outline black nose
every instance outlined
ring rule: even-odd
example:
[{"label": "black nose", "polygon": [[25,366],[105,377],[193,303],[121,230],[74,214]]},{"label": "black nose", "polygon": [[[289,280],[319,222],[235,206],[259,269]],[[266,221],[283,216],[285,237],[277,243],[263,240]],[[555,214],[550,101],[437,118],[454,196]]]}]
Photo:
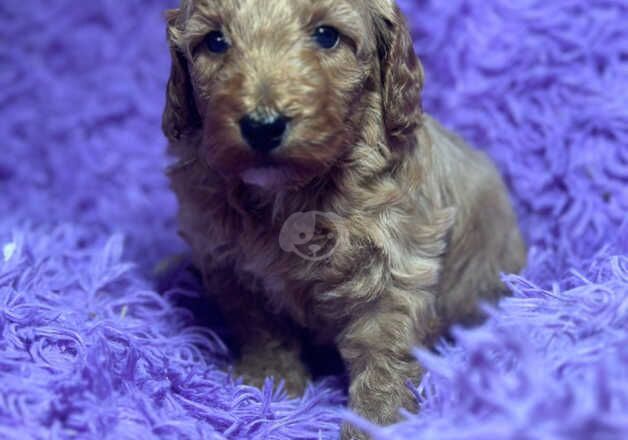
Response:
[{"label": "black nose", "polygon": [[288,119],[280,115],[272,118],[260,119],[247,115],[239,121],[242,136],[253,150],[266,153],[276,148],[282,143],[283,137],[287,127]]}]

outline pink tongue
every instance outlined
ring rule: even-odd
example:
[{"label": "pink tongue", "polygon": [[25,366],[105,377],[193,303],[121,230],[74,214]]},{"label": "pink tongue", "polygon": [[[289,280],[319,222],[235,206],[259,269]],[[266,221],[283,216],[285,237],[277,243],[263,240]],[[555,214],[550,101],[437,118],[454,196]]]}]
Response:
[{"label": "pink tongue", "polygon": [[270,188],[278,186],[285,182],[286,176],[282,170],[272,167],[262,167],[260,168],[252,168],[245,171],[241,174],[241,178],[245,183],[265,188]]}]

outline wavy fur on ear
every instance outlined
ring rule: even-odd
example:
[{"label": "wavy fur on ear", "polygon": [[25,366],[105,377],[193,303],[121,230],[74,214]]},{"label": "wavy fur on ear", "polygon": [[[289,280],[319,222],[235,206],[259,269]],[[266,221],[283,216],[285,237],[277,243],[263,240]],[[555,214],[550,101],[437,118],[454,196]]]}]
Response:
[{"label": "wavy fur on ear", "polygon": [[180,14],[180,9],[167,10],[166,17],[168,25],[167,36],[172,62],[171,70],[167,87],[165,108],[162,119],[162,129],[167,138],[172,141],[181,139],[183,134],[195,127],[200,127],[200,118],[194,100],[193,90],[185,56],[176,44],[178,32],[177,26]]},{"label": "wavy fur on ear", "polygon": [[412,39],[404,17],[399,8],[394,1],[386,0],[378,0],[374,2],[375,23],[378,41],[378,51],[381,69],[383,114],[385,126],[389,143],[393,149],[409,145],[414,142],[416,129],[421,125],[422,118],[421,96],[424,80],[424,74],[422,66],[414,50]]}]

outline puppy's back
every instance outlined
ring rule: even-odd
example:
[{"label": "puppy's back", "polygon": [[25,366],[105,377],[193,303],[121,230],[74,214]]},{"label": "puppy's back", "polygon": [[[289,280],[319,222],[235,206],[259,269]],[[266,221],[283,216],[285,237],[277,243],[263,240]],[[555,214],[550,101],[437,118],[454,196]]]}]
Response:
[{"label": "puppy's back", "polygon": [[522,269],[526,260],[526,250],[506,188],[499,173],[486,154],[470,147],[460,138],[449,132],[431,117],[425,116],[422,142],[430,142],[431,162],[426,188],[436,203],[444,207],[453,206],[456,210],[456,217],[443,267],[437,303],[440,314],[446,326],[455,323],[471,324],[477,322],[481,315],[476,307],[479,300],[495,301],[504,294],[506,289],[501,281],[501,273],[516,273]]}]

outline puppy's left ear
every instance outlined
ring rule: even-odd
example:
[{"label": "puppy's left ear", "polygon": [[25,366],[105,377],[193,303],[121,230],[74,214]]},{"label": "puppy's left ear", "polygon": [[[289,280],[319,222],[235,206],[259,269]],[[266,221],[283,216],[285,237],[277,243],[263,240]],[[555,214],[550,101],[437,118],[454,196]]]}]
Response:
[{"label": "puppy's left ear", "polygon": [[401,148],[413,144],[416,130],[420,125],[422,115],[421,96],[424,80],[424,74],[422,66],[414,50],[413,43],[405,18],[394,0],[374,0],[375,24],[377,35],[378,52],[381,70],[383,116],[389,143],[394,148]]}]

